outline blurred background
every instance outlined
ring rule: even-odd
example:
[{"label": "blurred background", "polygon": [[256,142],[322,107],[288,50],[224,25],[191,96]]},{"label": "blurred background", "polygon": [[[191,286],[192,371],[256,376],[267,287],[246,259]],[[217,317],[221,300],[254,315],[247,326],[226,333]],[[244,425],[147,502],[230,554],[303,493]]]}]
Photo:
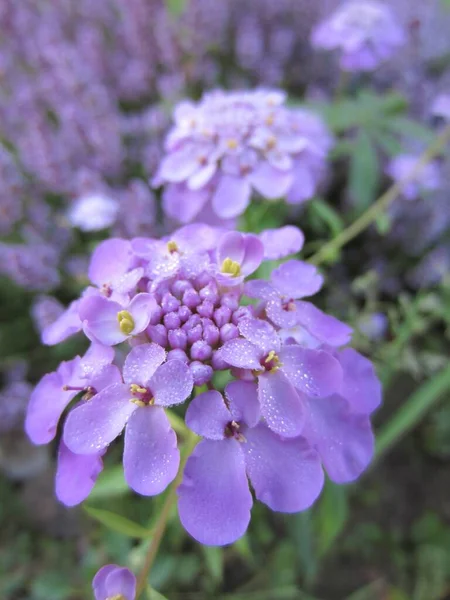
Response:
[{"label": "blurred background", "polygon": [[[442,131],[444,116],[431,109],[437,97],[450,93],[450,2],[443,0],[391,0],[387,2],[407,33],[407,41],[391,60],[373,72],[342,79],[335,55],[312,49],[310,31],[341,3],[333,0],[0,0],[0,594],[4,599],[77,600],[91,597],[90,580],[98,568],[107,562],[126,564],[137,571],[148,543],[147,535],[162,499],[148,500],[127,491],[116,465],[119,449],[108,456],[107,468],[84,508],[67,509],[54,498],[55,448],[31,446],[23,432],[24,413],[34,382],[62,361],[85,349],[77,337],[55,347],[42,346],[39,334],[86,285],[87,261],[93,246],[108,236],[160,235],[168,226],[161,213],[159,195],[148,185],[160,160],[174,105],[184,97],[198,99],[204,91],[215,88],[236,89],[267,86],[285,89],[293,106],[305,104],[323,117],[336,138],[319,196],[299,207],[252,205],[251,224],[257,230],[294,222],[306,233],[306,258],[359,217],[396,178],[389,166],[398,155],[417,156]],[[374,224],[329,261],[324,270],[327,282],[319,297],[319,305],[355,327],[354,346],[374,360],[385,388],[384,406],[374,417],[379,446],[373,466],[356,484],[338,487],[329,483],[313,509],[297,515],[274,514],[262,505],[255,505],[248,535],[229,548],[204,548],[187,537],[174,514],[152,573],[152,585],[170,600],[225,598],[240,600],[449,600],[450,594],[450,371],[448,366],[450,310],[450,158],[446,153],[434,161],[433,184],[423,178],[411,198],[399,197]],[[143,530],[130,530],[129,523],[110,522],[108,510],[140,522]]]}]

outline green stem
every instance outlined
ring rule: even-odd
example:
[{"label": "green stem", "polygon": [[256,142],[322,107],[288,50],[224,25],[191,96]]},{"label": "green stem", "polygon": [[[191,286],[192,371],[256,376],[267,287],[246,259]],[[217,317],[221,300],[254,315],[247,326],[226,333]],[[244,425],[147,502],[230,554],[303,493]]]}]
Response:
[{"label": "green stem", "polygon": [[395,183],[373,204],[355,221],[335,238],[327,243],[307,261],[313,264],[319,265],[334,255],[337,250],[341,248],[358,235],[374,222],[378,216],[399,196],[405,184],[413,180],[424,167],[441,152],[450,139],[450,124],[443,131],[420,157],[408,175],[400,181]]},{"label": "green stem", "polygon": [[159,548],[163,536],[167,526],[171,511],[176,501],[176,491],[181,481],[186,463],[191,453],[198,441],[198,437],[191,433],[189,437],[186,441],[186,445],[184,449],[184,455],[180,464],[179,470],[176,477],[171,485],[155,527],[153,536],[145,557],[143,566],[137,580],[136,600],[137,600],[146,589],[148,577]]}]

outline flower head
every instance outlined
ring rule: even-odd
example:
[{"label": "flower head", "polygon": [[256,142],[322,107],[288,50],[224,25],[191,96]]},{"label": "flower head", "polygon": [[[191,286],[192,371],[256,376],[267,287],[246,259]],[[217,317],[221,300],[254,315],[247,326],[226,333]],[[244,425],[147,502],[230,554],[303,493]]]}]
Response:
[{"label": "flower head", "polygon": [[129,569],[118,566],[118,565],[111,564],[103,567],[97,572],[92,582],[95,600],[135,600],[136,594],[136,579],[134,575]]},{"label": "flower head", "polygon": [[328,50],[339,49],[340,53],[340,67],[346,71],[370,71],[375,69],[378,65],[391,57],[398,48],[404,44],[406,40],[404,31],[397,22],[389,6],[375,0],[351,0],[342,5],[327,19],[319,24],[313,31],[311,40],[314,47]]},{"label": "flower head", "polygon": [[175,125],[166,138],[166,152],[154,181],[154,185],[164,185],[163,206],[167,215],[181,222],[190,222],[209,204],[220,219],[234,218],[244,212],[254,191],[271,200],[286,197],[287,202],[300,203],[314,194],[324,169],[326,155],[331,145],[331,137],[319,117],[305,110],[287,108],[284,104],[285,96],[281,91],[256,90],[251,92],[229,92],[217,91],[206,94],[197,104],[186,102],[180,103],[175,112]]},{"label": "flower head", "polygon": [[[161,493],[174,479],[181,464],[176,435],[165,410],[187,402],[186,425],[203,438],[187,462],[179,492],[179,510],[182,523],[195,538],[206,544],[230,544],[246,531],[252,503],[248,480],[258,499],[276,511],[293,512],[308,508],[321,492],[324,468],[332,480],[341,483],[356,479],[371,460],[373,445],[369,416],[381,401],[380,385],[370,362],[347,346],[352,329],[334,317],[326,314],[305,298],[316,294],[324,280],[315,267],[292,258],[274,270],[269,281],[249,279],[266,257],[283,257],[300,247],[303,240],[299,230],[269,231],[257,236],[197,224],[183,227],[164,240],[137,238],[128,243],[113,239],[100,245],[92,257],[90,279],[97,284],[72,306],[46,341],[58,341],[63,334],[81,330],[93,342],[86,355],[61,364],[55,372],[44,376],[32,394],[25,427],[33,442],[44,445],[55,437],[62,415],[69,409],[63,428],[56,479],[57,498],[71,506],[88,496],[102,467],[102,458],[109,445],[124,432],[123,464],[126,482],[138,493],[149,496]],[[214,388],[214,373],[227,371],[231,380],[223,394]],[[206,385],[209,390],[191,399],[193,387]],[[118,292],[117,281],[128,281]],[[109,247],[112,261],[106,261]]]}]

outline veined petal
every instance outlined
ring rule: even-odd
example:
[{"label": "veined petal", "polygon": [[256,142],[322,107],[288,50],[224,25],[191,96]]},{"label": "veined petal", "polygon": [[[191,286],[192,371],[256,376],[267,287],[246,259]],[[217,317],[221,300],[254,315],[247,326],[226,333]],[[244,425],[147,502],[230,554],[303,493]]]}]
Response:
[{"label": "veined petal", "polygon": [[182,403],[186,400],[191,393],[193,388],[193,378],[190,370],[184,362],[176,360],[170,360],[159,367],[151,378],[149,385],[155,399],[155,404],[161,406],[170,406]]},{"label": "veined petal", "polygon": [[74,506],[85,500],[89,495],[95,483],[98,476],[103,469],[103,463],[101,454],[93,454],[85,455],[75,454],[68,449],[63,440],[61,440],[59,448],[57,468],[55,480],[55,492],[58,499],[67,506]]},{"label": "veined petal", "polygon": [[187,410],[185,420],[188,427],[198,435],[211,440],[221,440],[225,438],[224,434],[227,424],[233,420],[233,416],[227,407],[221,394],[215,390],[210,390],[196,396],[190,403]]},{"label": "veined petal", "polygon": [[141,344],[132,348],[130,352],[126,357],[123,369],[123,376],[125,383],[130,384],[134,383],[146,387],[148,385],[157,368],[163,363],[166,357],[166,352],[162,347],[154,343]]},{"label": "veined petal", "polygon": [[261,407],[261,413],[270,429],[276,433],[284,437],[296,437],[300,435],[302,431],[304,423],[304,415],[303,400],[297,392],[295,388],[281,371],[277,371],[272,373],[266,373],[258,377],[258,395]]}]

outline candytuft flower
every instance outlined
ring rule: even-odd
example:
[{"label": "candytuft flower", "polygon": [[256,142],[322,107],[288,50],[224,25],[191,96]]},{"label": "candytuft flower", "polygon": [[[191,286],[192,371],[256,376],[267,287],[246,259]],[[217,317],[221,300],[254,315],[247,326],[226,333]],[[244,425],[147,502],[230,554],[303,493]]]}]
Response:
[{"label": "candytuft flower", "polygon": [[[126,482],[136,492],[149,496],[161,493],[176,477],[180,462],[177,438],[165,409],[187,402],[186,425],[202,438],[187,463],[178,492],[180,519],[189,533],[203,543],[220,545],[234,542],[248,527],[252,502],[249,480],[257,499],[276,511],[295,512],[309,508],[322,490],[324,469],[332,480],[340,484],[356,479],[368,465],[374,450],[369,416],[381,402],[381,387],[370,362],[348,346],[352,330],[305,299],[320,290],[324,280],[315,267],[291,258],[273,270],[269,281],[248,279],[265,259],[286,257],[304,243],[301,233],[293,226],[256,235],[228,231],[201,224],[185,226],[164,239],[110,240],[99,245],[92,258],[89,273],[92,284],[50,330],[46,337],[48,343],[80,330],[93,342],[86,355],[61,364],[55,372],[44,376],[32,394],[26,420],[26,431],[36,445],[50,442],[62,426],[56,481],[57,497],[70,507],[88,496],[103,465],[103,455],[124,430],[123,464]],[[227,371],[231,380],[223,394],[214,388],[214,373]],[[206,385],[209,390],[191,399],[194,387]],[[67,410],[65,424],[59,424]]]},{"label": "candytuft flower", "polygon": [[198,103],[183,102],[175,110],[175,125],[166,138],[166,154],[153,181],[155,186],[164,185],[163,208],[169,217],[185,223],[192,220],[209,205],[220,219],[230,219],[242,214],[249,204],[253,193],[272,200],[286,197],[286,201],[295,204],[310,198],[315,192],[325,167],[325,159],[332,142],[330,134],[318,116],[306,110],[289,108],[284,105],[285,95],[280,91],[257,90],[252,92],[224,92],[219,90],[205,94]]},{"label": "candytuft flower", "polygon": [[351,0],[338,8],[330,17],[319,24],[312,32],[311,40],[313,47],[329,50],[336,49],[340,50],[340,67],[346,71],[371,71],[390,58],[406,41],[405,32],[396,20],[389,6],[384,3],[373,0]]},{"label": "candytuft flower", "polygon": [[103,567],[97,572],[92,582],[95,600],[135,600],[136,594],[136,579],[134,575],[129,569],[112,564]]}]

